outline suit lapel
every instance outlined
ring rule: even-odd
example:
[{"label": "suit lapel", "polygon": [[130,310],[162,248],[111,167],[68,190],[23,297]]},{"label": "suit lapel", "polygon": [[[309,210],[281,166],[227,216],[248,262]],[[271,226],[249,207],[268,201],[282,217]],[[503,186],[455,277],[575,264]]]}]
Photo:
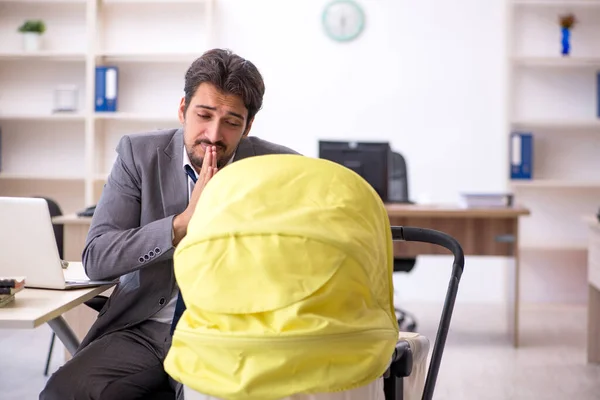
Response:
[{"label": "suit lapel", "polygon": [[178,214],[185,210],[188,203],[187,177],[183,168],[183,131],[181,128],[176,131],[168,145],[163,149],[157,149],[158,155],[158,173],[164,213],[167,216]]},{"label": "suit lapel", "polygon": [[254,148],[250,140],[247,139],[247,137],[244,137],[240,142],[236,151],[234,158],[232,162],[234,162],[248,157],[255,156],[255,153]]}]

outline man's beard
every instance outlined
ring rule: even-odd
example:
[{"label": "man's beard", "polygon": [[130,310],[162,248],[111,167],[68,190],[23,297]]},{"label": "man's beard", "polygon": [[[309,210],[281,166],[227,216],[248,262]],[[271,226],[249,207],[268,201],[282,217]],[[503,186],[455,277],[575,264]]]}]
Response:
[{"label": "man's beard", "polygon": [[193,166],[200,170],[203,164],[203,162],[206,156],[202,157],[197,156],[194,150],[203,143],[208,145],[212,145],[216,146],[217,150],[217,169],[220,169],[225,166],[231,157],[231,154],[228,155],[223,153],[219,157],[219,151],[224,152],[227,148],[221,144],[214,144],[204,141],[198,141],[193,144],[191,151],[186,148],[186,151],[191,162]]}]

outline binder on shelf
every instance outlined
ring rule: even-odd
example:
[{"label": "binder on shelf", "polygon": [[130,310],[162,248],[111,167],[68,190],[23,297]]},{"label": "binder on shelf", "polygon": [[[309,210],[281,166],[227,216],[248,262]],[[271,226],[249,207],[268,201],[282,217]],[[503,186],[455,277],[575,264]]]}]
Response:
[{"label": "binder on shelf", "polygon": [[118,87],[118,68],[115,66],[96,66],[95,83],[95,112],[117,112]]},{"label": "binder on shelf", "polygon": [[533,137],[532,133],[512,132],[510,136],[510,179],[532,179],[533,169]]},{"label": "binder on shelf", "polygon": [[597,117],[600,118],[600,71],[598,71],[597,74],[597,85],[596,90],[597,100],[596,98],[597,104]]}]

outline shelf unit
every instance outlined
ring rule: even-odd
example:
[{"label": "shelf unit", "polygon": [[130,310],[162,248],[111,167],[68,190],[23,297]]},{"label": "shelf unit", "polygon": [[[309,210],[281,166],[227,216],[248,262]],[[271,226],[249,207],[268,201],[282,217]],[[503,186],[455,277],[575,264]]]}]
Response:
[{"label": "shelf unit", "polygon": [[[97,202],[116,156],[115,147],[121,135],[155,129],[178,127],[177,108],[183,92],[184,74],[190,63],[214,44],[213,27],[215,0],[0,0],[0,92],[0,196],[47,196],[57,201],[65,213],[75,212]],[[96,113],[94,109],[95,68],[100,65],[115,65],[119,68],[118,111],[114,113]],[[47,29],[42,38],[42,46],[39,52],[24,52],[17,28],[25,19],[44,19]],[[52,113],[54,90],[64,84],[78,87],[78,111],[71,113]]]},{"label": "shelf unit", "polygon": [[[576,259],[579,264],[586,258],[587,228],[582,222],[582,216],[595,214],[600,206],[600,156],[600,125],[597,74],[600,70],[600,0],[507,0],[508,113],[509,131],[529,132],[533,134],[533,180],[509,180],[509,186],[515,195],[516,201],[532,210],[531,216],[522,220],[520,236],[520,247],[528,252],[563,254],[563,257],[545,257],[543,263],[564,263]],[[572,31],[570,56],[561,56],[559,15],[573,13],[578,21]],[[572,265],[563,265],[567,280]]]}]

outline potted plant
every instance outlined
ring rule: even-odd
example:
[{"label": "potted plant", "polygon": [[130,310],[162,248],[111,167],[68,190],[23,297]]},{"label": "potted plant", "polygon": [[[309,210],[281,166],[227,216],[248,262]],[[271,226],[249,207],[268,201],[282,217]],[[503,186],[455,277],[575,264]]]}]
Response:
[{"label": "potted plant", "polygon": [[46,28],[44,22],[41,20],[26,20],[18,29],[19,32],[22,33],[24,41],[23,43],[24,47],[24,50],[30,52],[34,51],[38,51],[40,47],[40,39],[41,35],[45,32]]}]

